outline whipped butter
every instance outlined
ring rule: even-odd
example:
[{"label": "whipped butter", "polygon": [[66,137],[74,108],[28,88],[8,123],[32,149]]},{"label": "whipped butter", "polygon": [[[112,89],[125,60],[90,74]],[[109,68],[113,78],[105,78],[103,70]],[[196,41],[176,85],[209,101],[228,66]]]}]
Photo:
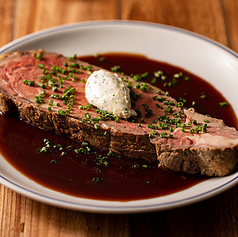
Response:
[{"label": "whipped butter", "polygon": [[102,110],[106,110],[109,114],[110,113],[119,118],[128,118],[131,116],[137,116],[136,112],[131,108],[130,94],[130,90],[120,77],[116,74],[106,70],[100,69],[102,70],[94,71],[88,78],[85,87],[85,95],[89,103],[97,107]]}]

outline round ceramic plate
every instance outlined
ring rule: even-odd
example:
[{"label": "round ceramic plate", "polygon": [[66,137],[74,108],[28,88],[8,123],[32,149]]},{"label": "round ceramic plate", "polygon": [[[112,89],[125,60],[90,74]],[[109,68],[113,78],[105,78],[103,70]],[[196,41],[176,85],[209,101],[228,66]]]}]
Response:
[{"label": "round ceramic plate", "polygon": [[[61,53],[67,56],[78,55],[92,55],[96,53],[121,52],[142,54],[152,59],[166,62],[183,68],[201,77],[210,83],[225,96],[227,100],[233,107],[237,116],[238,114],[238,102],[237,98],[238,90],[238,62],[237,55],[233,52],[225,47],[211,40],[196,34],[176,28],[162,25],[138,22],[108,21],[103,22],[90,22],[66,25],[45,30],[31,34],[16,40],[8,44],[0,49],[0,54],[5,53],[10,51],[38,49],[43,49],[54,52]],[[15,169],[2,157],[0,157],[0,183],[19,193],[35,200],[60,207],[83,211],[103,213],[131,213],[163,210],[182,206],[197,202],[211,197],[220,193],[237,184],[238,180],[238,172],[226,177],[209,179],[183,191],[161,197],[137,201],[121,202],[112,201],[112,202],[79,198],[63,194],[46,188],[29,179]]]}]

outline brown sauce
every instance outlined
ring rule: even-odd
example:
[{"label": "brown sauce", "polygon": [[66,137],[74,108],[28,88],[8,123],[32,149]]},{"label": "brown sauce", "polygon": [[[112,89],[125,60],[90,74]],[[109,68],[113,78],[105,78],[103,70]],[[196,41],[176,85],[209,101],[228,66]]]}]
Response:
[{"label": "brown sauce", "polygon": [[[41,130],[25,123],[14,117],[0,115],[0,149],[1,153],[6,160],[18,170],[31,179],[44,186],[60,192],[79,197],[103,200],[125,201],[143,199],[157,197],[183,190],[196,184],[206,179],[205,177],[187,175],[163,170],[158,168],[156,164],[146,164],[142,161],[127,159],[125,157],[107,156],[106,162],[97,162],[100,154],[102,158],[108,155],[95,150],[98,154],[85,155],[81,154],[75,155],[74,148],[80,148],[85,149],[85,144],[84,146],[65,137]],[[227,125],[237,127],[237,119],[231,106],[223,107],[219,107],[219,102],[225,101],[225,98],[210,85],[201,79],[179,68],[166,64],[148,59],[144,57],[136,55],[116,54],[107,54],[99,57],[96,58],[92,56],[82,57],[80,59],[109,69],[113,66],[120,65],[122,70],[125,74],[150,72],[152,75],[154,71],[162,70],[170,79],[175,73],[182,72],[191,79],[187,81],[181,80],[173,87],[164,87],[164,81],[157,81],[156,85],[165,91],[169,91],[171,96],[178,98],[186,98],[185,106],[190,107],[193,101],[196,101],[195,107],[197,111],[206,114],[223,119]],[[45,145],[44,141],[45,137],[49,140],[51,145],[50,152],[43,154],[38,153],[37,150]],[[61,144],[63,150],[66,154],[62,156],[62,150],[53,147],[57,144]],[[102,56],[107,59],[100,63],[99,59]],[[203,92],[207,98],[201,99]],[[148,77],[149,82],[152,79]]]}]

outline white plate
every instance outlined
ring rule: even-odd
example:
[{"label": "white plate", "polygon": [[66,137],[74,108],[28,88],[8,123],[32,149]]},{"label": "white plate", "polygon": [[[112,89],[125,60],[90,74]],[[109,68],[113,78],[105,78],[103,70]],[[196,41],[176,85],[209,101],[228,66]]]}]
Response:
[{"label": "white plate", "polygon": [[[238,90],[238,59],[235,53],[221,45],[213,41],[196,34],[176,28],[162,25],[138,22],[108,21],[103,22],[90,22],[66,25],[45,30],[31,34],[16,40],[8,44],[0,49],[0,53],[5,53],[9,51],[36,49],[43,49],[50,51],[61,53],[67,56],[78,55],[88,55],[97,53],[116,52],[138,53],[145,55],[149,58],[167,62],[185,69],[203,78],[215,86],[226,98],[233,107],[237,116],[238,114],[238,102],[237,98]],[[124,202],[111,202],[78,198],[63,194],[46,188],[29,179],[16,170],[2,157],[0,157],[0,183],[21,194],[41,202],[65,208],[89,212],[108,213],[131,213],[163,210],[182,206],[197,202],[211,197],[220,193],[237,184],[238,180],[238,172],[224,178],[213,178],[198,184],[186,190],[162,197],[136,201]]]}]

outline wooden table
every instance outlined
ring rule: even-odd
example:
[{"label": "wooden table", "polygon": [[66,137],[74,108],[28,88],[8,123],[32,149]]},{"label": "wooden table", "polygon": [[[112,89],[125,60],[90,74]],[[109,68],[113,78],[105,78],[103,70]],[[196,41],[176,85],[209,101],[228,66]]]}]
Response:
[{"label": "wooden table", "polygon": [[[0,236],[44,236],[123,236],[174,236],[200,236],[207,237],[220,236],[231,237],[238,236],[238,187],[233,188],[213,198],[193,205],[166,211],[143,214],[119,215],[93,214],[63,209],[43,204],[20,195],[1,185],[0,196]],[[180,27],[206,36],[238,52],[238,0],[232,0],[115,0],[0,0],[0,46],[29,33],[50,27],[67,23],[97,20],[108,20],[115,19],[149,21]]]}]

